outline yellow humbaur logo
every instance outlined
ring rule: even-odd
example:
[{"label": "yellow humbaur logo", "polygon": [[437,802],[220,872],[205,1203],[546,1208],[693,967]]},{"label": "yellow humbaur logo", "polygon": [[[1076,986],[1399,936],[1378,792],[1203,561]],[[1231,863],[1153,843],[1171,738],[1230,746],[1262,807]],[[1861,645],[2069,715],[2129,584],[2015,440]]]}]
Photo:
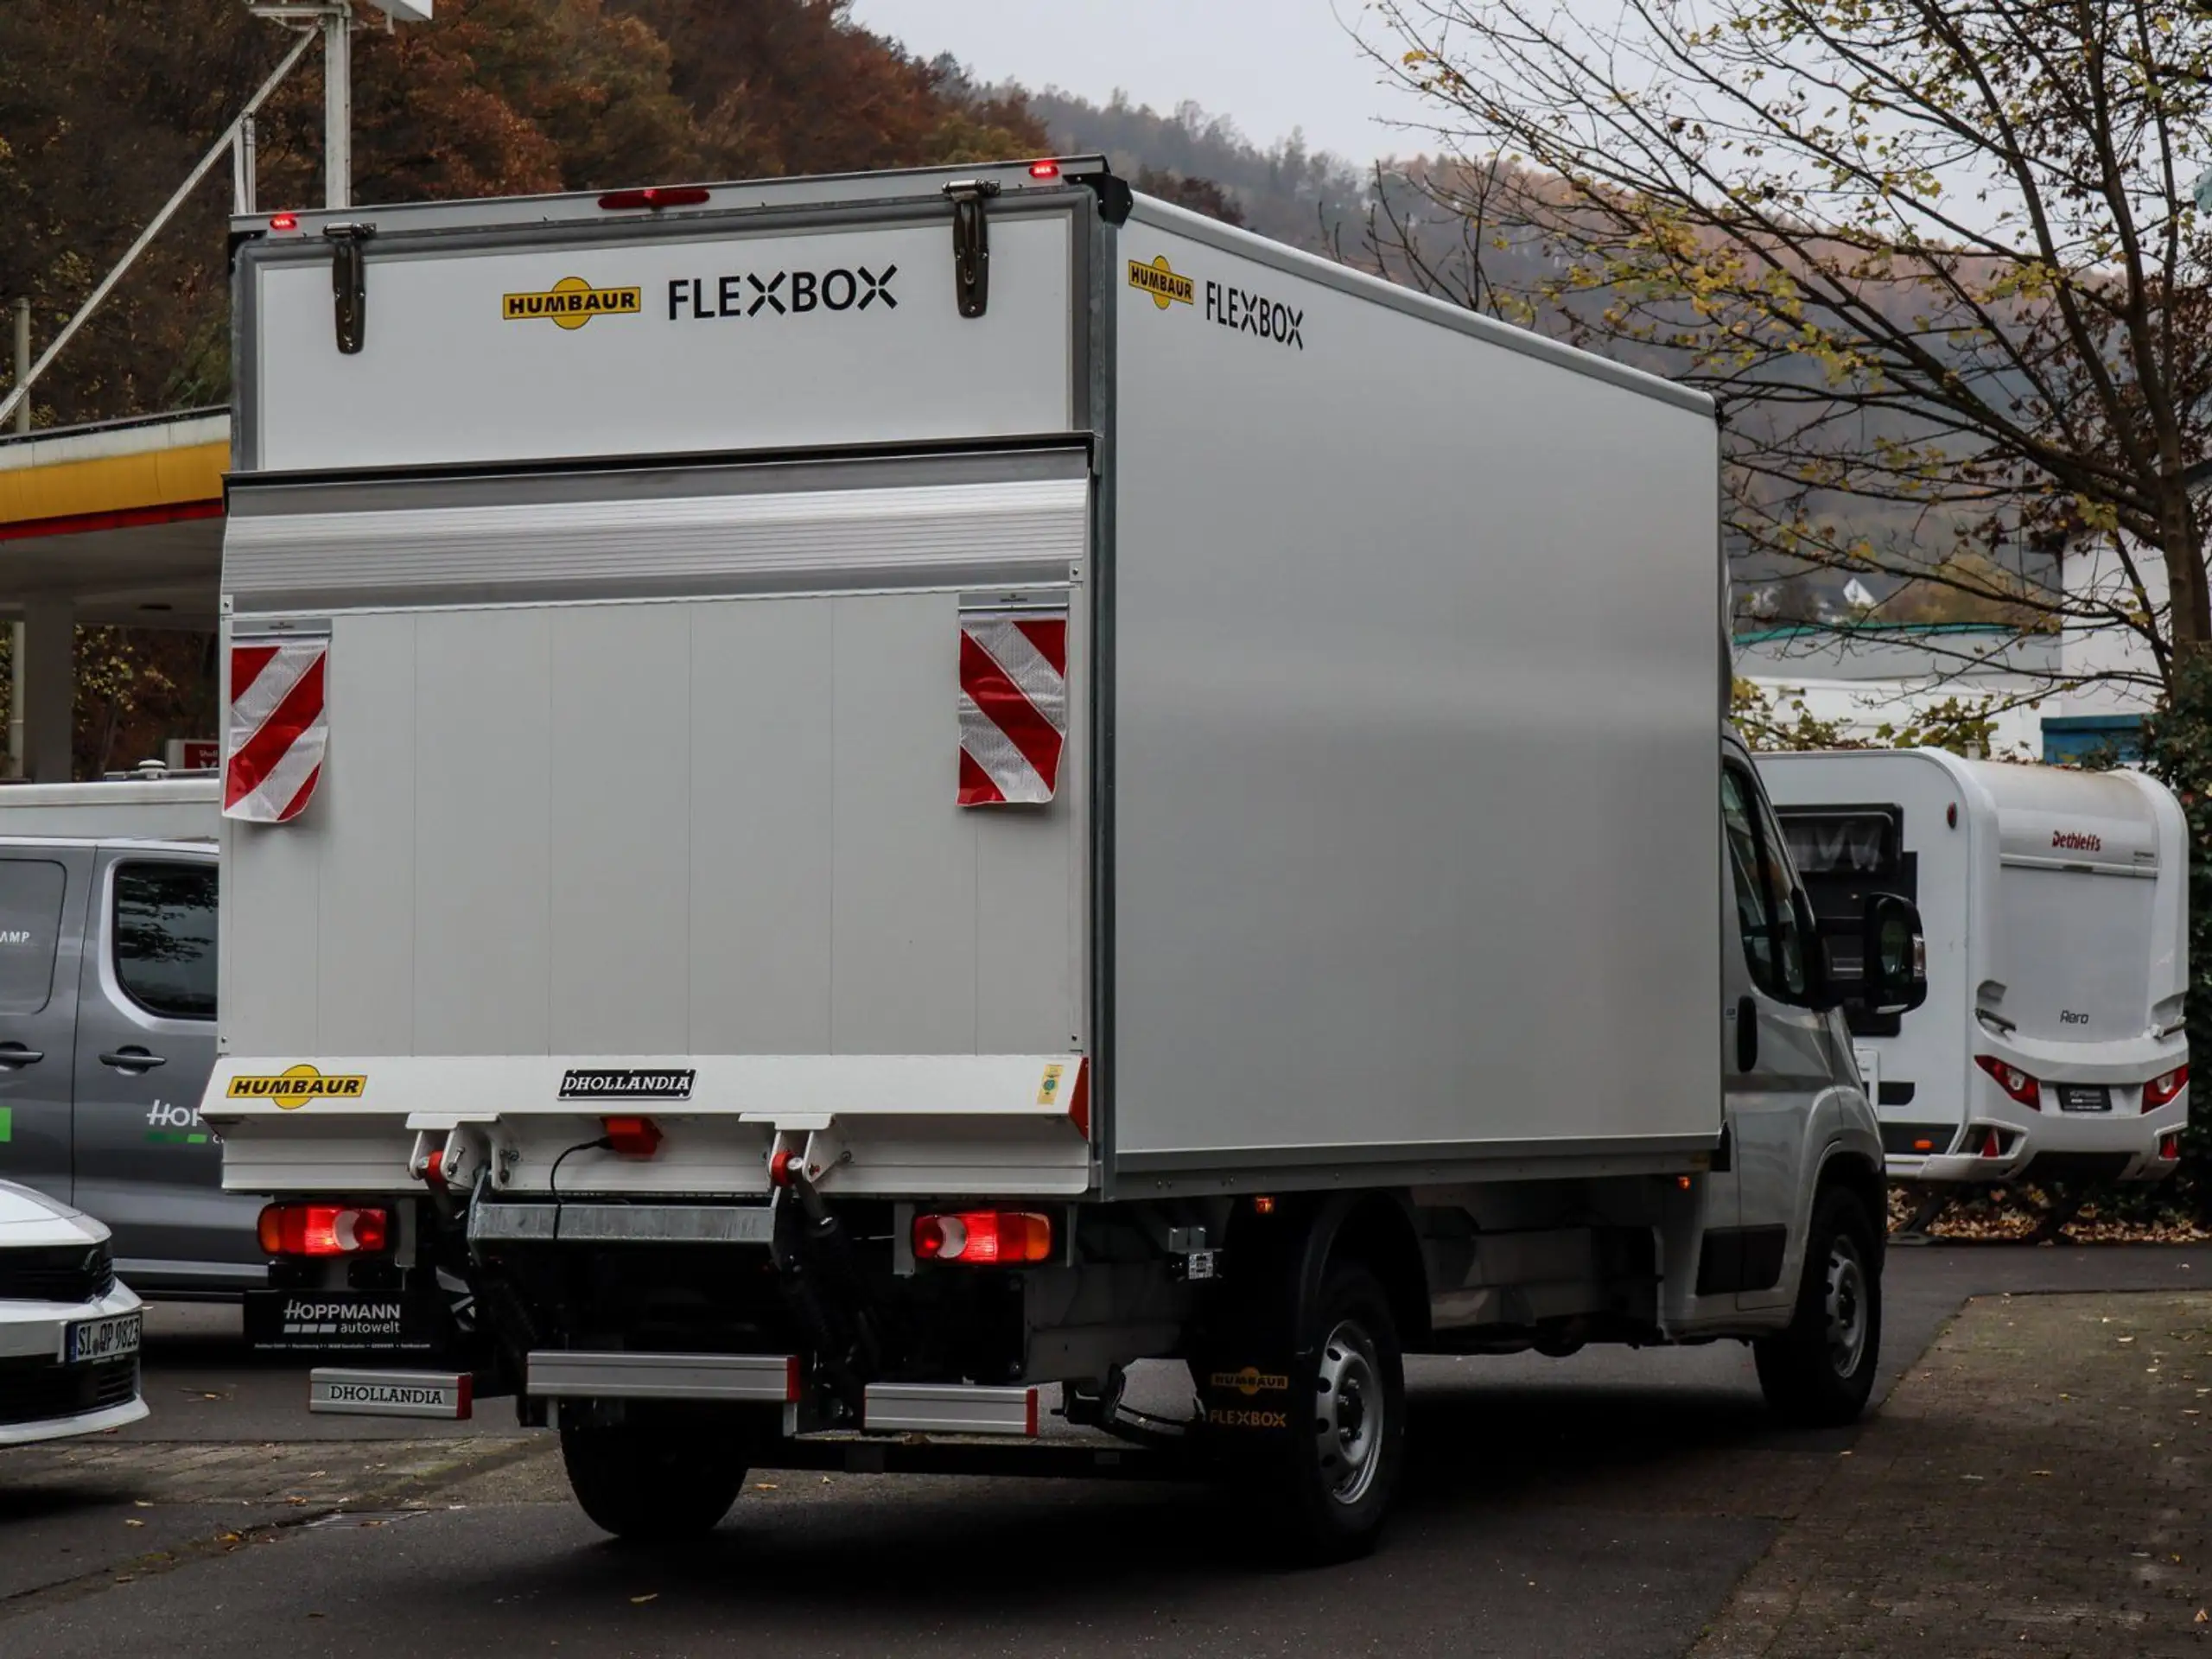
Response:
[{"label": "yellow humbaur logo", "polygon": [[570,276],[561,279],[548,291],[505,294],[502,315],[506,321],[548,319],[564,330],[581,329],[595,316],[608,315],[637,315],[642,311],[640,288],[594,289],[582,278]]},{"label": "yellow humbaur logo", "polygon": [[1149,264],[1131,260],[1128,266],[1128,284],[1150,295],[1157,308],[1165,312],[1172,303],[1193,304],[1195,291],[1194,279],[1174,272],[1164,255],[1155,257]]},{"label": "yellow humbaur logo", "polygon": [[312,1065],[302,1064],[290,1066],[279,1075],[241,1075],[232,1077],[226,1092],[228,1098],[271,1100],[283,1110],[296,1109],[315,1098],[359,1098],[365,1091],[367,1078],[361,1075],[324,1075]]}]

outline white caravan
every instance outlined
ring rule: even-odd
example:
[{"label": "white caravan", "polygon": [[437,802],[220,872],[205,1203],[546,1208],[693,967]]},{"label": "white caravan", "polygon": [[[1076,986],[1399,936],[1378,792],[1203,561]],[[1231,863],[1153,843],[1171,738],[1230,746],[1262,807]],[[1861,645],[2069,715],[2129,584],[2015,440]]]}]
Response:
[{"label": "white caravan", "polygon": [[[560,1427],[571,1485],[601,1526],[639,1537],[711,1528],[755,1466],[1235,1475],[1267,1487],[1253,1510],[1325,1556],[1371,1541],[1402,1467],[1402,1354],[1744,1338],[1785,1416],[1835,1423],[1866,1401],[1880,1338],[1881,1148],[1779,835],[1743,749],[1724,735],[1717,427],[1706,398],[1131,193],[1096,160],[288,215],[236,224],[238,400],[224,572],[229,712],[219,1043],[207,1103],[233,1190],[280,1195],[263,1217],[280,1307],[360,1347],[361,1364],[313,1375],[315,1409],[454,1416],[494,1393]],[[1122,1408],[1128,1364],[1187,1360],[1198,1402],[1166,1424]],[[1910,906],[1873,906],[1880,987],[1899,1005],[1916,995]],[[1099,1435],[1021,1448],[1052,1402]]]},{"label": "white caravan", "polygon": [[2089,772],[1961,758],[1929,748],[1760,755],[1758,764],[1816,910],[1823,918],[1855,916],[1871,894],[1888,893],[1915,900],[1925,919],[1929,1000],[1903,1016],[1847,1008],[1870,1091],[1877,1096],[1891,1176],[1923,1182],[1985,1182],[2023,1177],[2158,1179],[2173,1169],[2188,1112],[2188,1045],[2184,1029],[2189,858],[2183,813],[2168,789],[2139,772]]}]

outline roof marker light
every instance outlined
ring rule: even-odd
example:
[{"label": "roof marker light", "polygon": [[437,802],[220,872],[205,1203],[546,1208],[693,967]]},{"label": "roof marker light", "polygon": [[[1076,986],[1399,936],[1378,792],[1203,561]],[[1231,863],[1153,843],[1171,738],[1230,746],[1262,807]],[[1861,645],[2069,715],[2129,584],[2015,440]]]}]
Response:
[{"label": "roof marker light", "polygon": [[703,205],[710,200],[710,191],[703,187],[650,187],[608,193],[598,198],[599,207],[607,210],[650,209],[656,211],[670,207]]}]

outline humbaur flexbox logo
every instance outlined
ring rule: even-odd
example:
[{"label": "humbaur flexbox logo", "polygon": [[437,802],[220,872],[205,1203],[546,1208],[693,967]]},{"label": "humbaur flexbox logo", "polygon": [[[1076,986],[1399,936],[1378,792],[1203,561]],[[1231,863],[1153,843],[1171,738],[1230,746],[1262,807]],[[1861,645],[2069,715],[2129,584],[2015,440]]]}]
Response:
[{"label": "humbaur flexbox logo", "polygon": [[506,320],[548,320],[564,330],[578,330],[599,315],[639,315],[642,310],[641,289],[634,287],[597,289],[581,277],[569,276],[561,279],[550,289],[536,292],[505,293],[503,297],[502,315]]},{"label": "humbaur flexbox logo", "polygon": [[367,1078],[362,1075],[326,1075],[310,1064],[299,1064],[276,1075],[235,1075],[226,1090],[228,1099],[269,1099],[285,1110],[296,1109],[318,1098],[359,1098],[365,1092]]},{"label": "humbaur flexbox logo", "polygon": [[1173,271],[1166,256],[1157,256],[1149,263],[1130,260],[1128,266],[1128,283],[1148,294],[1158,309],[1166,311],[1173,303],[1194,304],[1195,279]]}]

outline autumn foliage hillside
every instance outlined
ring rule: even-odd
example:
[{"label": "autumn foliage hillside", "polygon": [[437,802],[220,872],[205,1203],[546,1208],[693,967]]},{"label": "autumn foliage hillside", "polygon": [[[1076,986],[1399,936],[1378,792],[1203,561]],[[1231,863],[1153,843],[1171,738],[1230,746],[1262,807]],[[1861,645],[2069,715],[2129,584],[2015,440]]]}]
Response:
[{"label": "autumn foliage hillside", "polygon": [[[440,0],[435,23],[361,32],[355,45],[355,200],[367,203],[971,161],[1037,153],[1049,147],[1044,129],[1015,95],[982,92],[851,22],[843,0]],[[39,338],[51,337],[283,55],[290,37],[231,0],[0,0],[0,299],[31,298]],[[38,424],[67,423],[221,401],[229,394],[224,219],[229,210],[228,168],[219,168],[35,392]],[[320,60],[313,53],[270,106],[261,124],[261,206],[321,202]]]}]

